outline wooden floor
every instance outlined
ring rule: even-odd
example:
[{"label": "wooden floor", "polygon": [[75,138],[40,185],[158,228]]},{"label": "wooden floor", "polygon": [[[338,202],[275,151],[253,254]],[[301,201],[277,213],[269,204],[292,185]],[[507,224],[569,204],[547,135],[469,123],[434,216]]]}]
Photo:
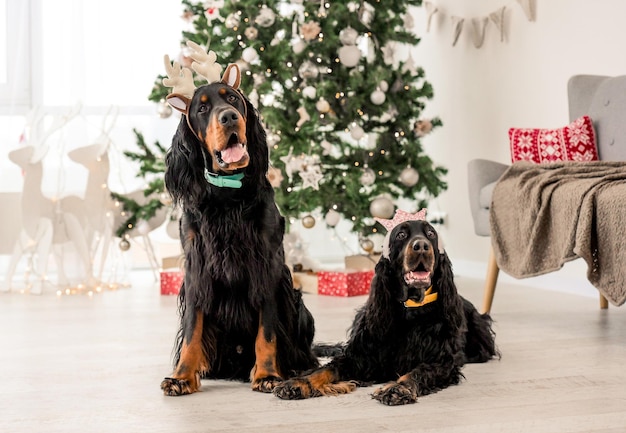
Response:
[{"label": "wooden floor", "polygon": [[[163,397],[159,388],[160,380],[170,372],[170,355],[177,324],[175,297],[160,296],[151,275],[136,271],[132,288],[90,296],[57,296],[52,292],[39,296],[0,294],[0,432],[82,432],[315,432],[319,433],[348,432],[525,432],[626,432],[626,307],[599,311],[597,299],[504,284],[498,287],[493,308],[498,343],[503,355],[502,360],[464,367],[465,382],[422,399],[415,405],[388,408],[369,398],[373,388],[363,388],[350,395],[286,402],[271,396],[250,391],[249,384],[204,380],[201,393],[183,397]],[[315,315],[319,341],[341,341],[356,309],[365,298],[340,298],[306,295],[305,301]],[[461,293],[479,305],[482,281],[456,278]]]}]

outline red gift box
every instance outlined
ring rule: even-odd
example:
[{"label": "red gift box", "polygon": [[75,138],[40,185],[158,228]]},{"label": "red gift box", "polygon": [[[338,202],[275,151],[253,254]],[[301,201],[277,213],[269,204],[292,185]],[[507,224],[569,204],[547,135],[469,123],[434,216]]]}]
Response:
[{"label": "red gift box", "polygon": [[161,295],[178,295],[181,286],[183,281],[183,275],[182,271],[178,270],[171,270],[167,271],[160,271],[160,287]]},{"label": "red gift box", "polygon": [[374,276],[374,270],[343,270],[339,271],[318,271],[318,294],[322,295],[339,296],[347,297],[352,296],[365,295],[369,293],[371,282]]}]

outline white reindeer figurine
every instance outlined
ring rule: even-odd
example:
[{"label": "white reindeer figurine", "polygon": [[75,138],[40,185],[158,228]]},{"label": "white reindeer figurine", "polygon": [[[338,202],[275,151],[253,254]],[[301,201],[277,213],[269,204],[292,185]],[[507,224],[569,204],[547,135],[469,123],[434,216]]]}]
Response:
[{"label": "white reindeer figurine", "polygon": [[[43,195],[41,185],[43,173],[42,161],[48,149],[46,141],[53,132],[60,129],[79,113],[75,106],[67,115],[54,117],[52,125],[43,131],[42,121],[45,116],[34,110],[27,118],[28,135],[25,145],[9,153],[10,160],[22,168],[24,175],[24,183],[22,197],[22,227],[11,258],[2,291],[11,290],[13,277],[19,260],[26,254],[36,255],[34,270],[37,277],[30,289],[30,293],[41,294],[46,277],[49,255],[53,246],[61,248],[62,244],[72,241],[83,264],[86,280],[93,283],[92,263],[81,222],[85,217],[80,210],[81,206],[77,204],[79,197],[67,197],[55,201]],[[64,270],[62,254],[58,252],[55,256],[57,262],[58,282],[59,286],[68,285]],[[73,209],[74,213],[68,212],[69,208]]]}]

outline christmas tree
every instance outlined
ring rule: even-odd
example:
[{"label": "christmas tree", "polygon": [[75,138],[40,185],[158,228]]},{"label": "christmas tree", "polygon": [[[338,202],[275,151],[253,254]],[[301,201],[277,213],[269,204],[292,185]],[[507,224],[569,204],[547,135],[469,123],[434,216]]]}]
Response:
[{"label": "christmas tree", "polygon": [[[392,216],[398,199],[409,199],[417,210],[446,188],[444,168],[435,165],[422,149],[421,138],[442,123],[437,119],[425,119],[420,117],[426,101],[433,96],[432,86],[424,79],[424,73],[406,53],[420,41],[412,32],[413,24],[408,7],[421,5],[421,0],[386,0],[382,7],[380,0],[361,1],[303,0],[290,2],[271,0],[182,1],[189,29],[184,31],[178,61],[189,68],[191,62],[185,42],[190,40],[215,52],[221,64],[237,63],[243,72],[241,88],[260,112],[267,131],[270,148],[271,167],[268,176],[276,191],[276,200],[283,215],[292,219],[301,219],[306,228],[316,223],[311,214],[324,215],[327,226],[335,226],[343,216],[352,222],[352,229],[364,240],[379,229],[373,217],[388,218]],[[165,111],[164,101],[169,89],[164,87],[159,76],[150,96]]]}]

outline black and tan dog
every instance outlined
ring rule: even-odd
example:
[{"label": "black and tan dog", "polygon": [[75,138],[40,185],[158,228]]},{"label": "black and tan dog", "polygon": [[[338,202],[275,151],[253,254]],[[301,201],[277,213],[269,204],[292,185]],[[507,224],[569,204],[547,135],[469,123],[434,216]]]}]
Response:
[{"label": "black and tan dog", "polygon": [[353,323],[348,342],[342,349],[343,353],[336,356],[326,365],[302,377],[285,381],[275,388],[274,393],[282,399],[300,399],[325,395],[348,393],[358,385],[388,382],[373,393],[373,398],[387,405],[397,405],[415,403],[417,398],[459,383],[462,378],[461,368],[467,362],[484,362],[498,355],[489,316],[479,314],[471,303],[458,295],[447,253],[438,249],[438,234],[430,224],[424,221],[405,221],[396,226],[390,233],[387,247],[376,267],[369,297],[365,305],[359,310]]},{"label": "black and tan dog", "polygon": [[283,247],[284,221],[275,204],[273,190],[266,177],[269,160],[265,134],[255,109],[239,90],[240,74],[236,64],[227,68],[221,81],[199,87],[190,95],[172,93],[167,101],[183,114],[166,159],[165,184],[175,203],[183,207],[180,232],[185,258],[185,278],[179,295],[180,327],[175,352],[175,368],[173,374],[162,381],[161,387],[165,394],[174,396],[193,393],[199,389],[201,378],[217,378],[251,380],[253,391],[270,392],[283,380],[319,364],[311,349],[314,332],[313,318],[302,302],[301,293],[293,289],[290,272],[284,261]]}]

